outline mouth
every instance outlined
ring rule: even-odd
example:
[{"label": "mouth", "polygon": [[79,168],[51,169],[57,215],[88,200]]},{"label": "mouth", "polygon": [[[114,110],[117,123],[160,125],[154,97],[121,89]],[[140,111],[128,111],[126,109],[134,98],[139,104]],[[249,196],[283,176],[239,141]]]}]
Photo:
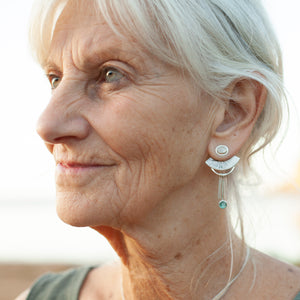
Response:
[{"label": "mouth", "polygon": [[100,183],[102,179],[103,180],[109,180],[111,177],[111,173],[114,168],[115,164],[108,163],[88,162],[64,161],[60,161],[56,163],[56,170],[55,174],[56,180],[56,185],[61,188],[70,187],[75,187],[73,188],[89,185],[96,181]]},{"label": "mouth", "polygon": [[103,164],[89,164],[73,162],[60,162],[56,165],[63,168],[70,169],[90,168],[105,167],[111,166],[113,165]]},{"label": "mouth", "polygon": [[85,172],[90,172],[94,170],[97,170],[111,167],[115,166],[115,164],[107,163],[84,163],[72,161],[60,161],[56,163],[56,168],[59,173],[76,174],[77,174]]}]

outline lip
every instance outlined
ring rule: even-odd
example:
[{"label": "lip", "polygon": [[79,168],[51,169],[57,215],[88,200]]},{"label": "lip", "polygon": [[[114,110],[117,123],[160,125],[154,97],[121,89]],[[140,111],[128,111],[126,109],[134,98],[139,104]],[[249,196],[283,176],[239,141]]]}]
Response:
[{"label": "lip", "polygon": [[112,171],[116,165],[109,162],[102,163],[94,162],[88,162],[64,161],[60,161],[56,163],[56,168],[55,177],[56,185],[60,190],[71,187],[76,188],[81,188],[85,186],[89,186],[95,183],[99,184],[103,181],[110,180],[110,176]]},{"label": "lip", "polygon": [[97,169],[101,169],[110,167],[114,166],[114,164],[92,163],[82,163],[78,162],[68,161],[66,162],[62,161],[57,163],[57,171],[60,173],[76,174],[78,173],[92,171]]},{"label": "lip", "polygon": [[73,162],[62,162],[58,163],[58,167],[59,166],[63,168],[85,168],[102,167],[107,166],[109,165],[101,164],[88,164]]}]

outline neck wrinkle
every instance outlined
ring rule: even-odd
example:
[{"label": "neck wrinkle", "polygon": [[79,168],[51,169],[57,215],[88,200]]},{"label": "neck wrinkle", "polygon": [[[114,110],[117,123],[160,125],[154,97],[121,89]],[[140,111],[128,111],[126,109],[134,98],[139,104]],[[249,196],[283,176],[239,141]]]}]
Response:
[{"label": "neck wrinkle", "polygon": [[[123,278],[123,287],[126,300],[155,299],[185,299],[198,300],[200,294],[202,299],[212,299],[227,283],[230,270],[230,247],[226,240],[219,239],[219,244],[210,243],[209,238],[210,234],[207,232],[197,239],[193,239],[183,243],[172,243],[172,239],[164,248],[163,244],[153,243],[157,246],[154,252],[144,247],[134,239],[125,236],[124,240],[128,253],[128,264],[123,266],[122,270]],[[237,273],[240,262],[242,262],[238,245],[235,241],[237,253],[235,259],[234,271],[233,275]],[[210,244],[214,245],[214,248],[206,248]],[[215,241],[215,237],[211,238]]]},{"label": "neck wrinkle", "polygon": [[[217,178],[208,175],[208,181],[195,180],[188,185],[176,191],[160,202],[142,218],[133,223],[124,222],[119,235],[112,235],[121,237],[122,242],[115,243],[110,240],[111,235],[105,235],[122,260],[123,287],[126,300],[134,300],[151,299],[164,300],[168,299],[177,300],[200,300],[213,299],[226,285],[229,279],[230,272],[231,254],[228,245],[228,232],[229,228],[226,210],[221,210],[217,205]],[[243,253],[241,241],[233,233],[235,254],[234,260],[233,275],[237,274],[243,263]],[[116,245],[122,245],[121,249],[115,249]],[[217,249],[221,249],[213,255]]]}]

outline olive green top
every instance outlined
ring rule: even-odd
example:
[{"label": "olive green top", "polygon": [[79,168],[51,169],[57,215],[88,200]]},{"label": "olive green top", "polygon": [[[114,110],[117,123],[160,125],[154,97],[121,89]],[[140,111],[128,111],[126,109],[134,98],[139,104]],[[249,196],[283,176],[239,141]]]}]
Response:
[{"label": "olive green top", "polygon": [[[68,270],[64,272],[56,274],[55,273],[51,273],[44,275],[37,280],[32,287],[30,292],[26,300],[78,300],[80,290],[83,283],[88,274],[94,267],[80,267],[80,268]],[[295,300],[300,300],[300,291],[294,299]]]},{"label": "olive green top", "polygon": [[295,300],[300,300],[300,292],[299,292],[294,299]]},{"label": "olive green top", "polygon": [[66,271],[58,274],[52,273],[46,274],[39,278],[33,285],[31,289],[29,294],[26,299],[29,300],[77,300],[79,296],[80,289],[87,275],[94,267],[79,267],[81,268],[71,269]]}]

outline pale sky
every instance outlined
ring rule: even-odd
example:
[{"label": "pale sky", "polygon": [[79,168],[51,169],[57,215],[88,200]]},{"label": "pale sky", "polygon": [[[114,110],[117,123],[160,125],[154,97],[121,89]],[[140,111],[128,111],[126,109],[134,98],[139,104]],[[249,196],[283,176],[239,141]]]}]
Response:
[{"label": "pale sky", "polygon": [[[0,201],[10,199],[22,199],[44,196],[54,196],[53,163],[52,158],[35,131],[35,125],[40,113],[46,105],[50,95],[50,87],[42,72],[30,57],[27,44],[27,24],[31,5],[33,0],[0,1],[0,36],[2,40],[0,50],[1,71],[0,75],[1,99],[0,122],[1,146],[0,150],[1,160],[0,185]],[[296,108],[300,111],[299,73],[300,67],[300,20],[299,16],[300,6],[300,0],[265,0],[266,4],[281,42],[284,54],[286,78],[286,84]],[[288,138],[282,148],[279,157],[281,164],[289,171],[295,169],[295,163],[300,157],[300,139],[299,128],[294,115]],[[293,114],[296,109],[292,108]]]}]

